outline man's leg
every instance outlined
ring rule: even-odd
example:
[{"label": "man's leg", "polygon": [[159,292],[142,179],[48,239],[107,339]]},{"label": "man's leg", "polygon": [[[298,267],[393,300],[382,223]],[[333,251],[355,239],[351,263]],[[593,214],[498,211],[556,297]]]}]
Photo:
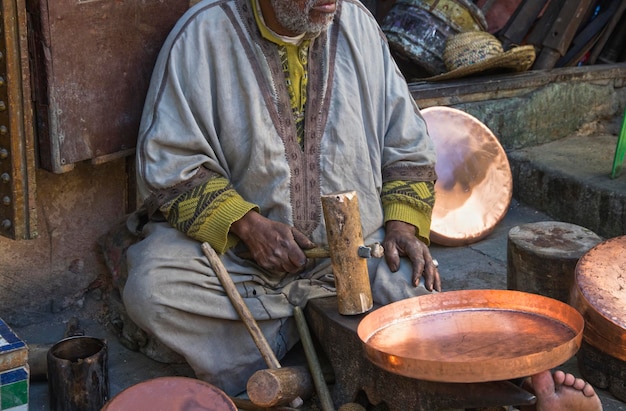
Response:
[{"label": "man's leg", "polygon": [[[123,298],[127,312],[137,325],[174,351],[182,355],[194,370],[197,377],[215,385],[231,395],[236,395],[245,390],[247,380],[256,370],[267,367],[250,334],[243,324],[201,250],[199,243],[164,225],[150,224],[146,227],[147,238],[130,247],[127,254],[128,258],[129,277],[124,287]],[[291,307],[284,294],[266,289],[252,273],[246,273],[245,268],[232,275],[270,345],[280,359],[299,339],[295,321],[290,317]]]}]

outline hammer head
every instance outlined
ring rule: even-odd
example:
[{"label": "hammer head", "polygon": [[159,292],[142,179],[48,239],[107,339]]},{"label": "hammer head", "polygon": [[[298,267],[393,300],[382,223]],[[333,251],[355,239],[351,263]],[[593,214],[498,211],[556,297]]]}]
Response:
[{"label": "hammer head", "polygon": [[375,243],[371,245],[363,245],[358,247],[358,253],[359,257],[364,258],[382,258],[384,254],[384,249],[380,243]]}]

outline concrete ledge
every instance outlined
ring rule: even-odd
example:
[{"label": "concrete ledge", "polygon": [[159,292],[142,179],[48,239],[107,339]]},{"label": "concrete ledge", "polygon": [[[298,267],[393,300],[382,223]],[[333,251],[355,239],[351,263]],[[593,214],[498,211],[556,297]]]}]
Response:
[{"label": "concrete ledge", "polygon": [[437,105],[452,106],[475,116],[488,126],[499,139],[506,151],[538,145],[570,136],[586,124],[620,115],[626,106],[626,63],[611,65],[600,65],[533,71],[516,74],[471,78],[438,83],[431,82],[411,83],[409,87],[418,105],[423,108]]},{"label": "concrete ledge", "polygon": [[573,136],[554,142],[514,151],[508,153],[514,181],[513,195],[521,202],[538,209],[559,220],[583,226],[606,238],[614,237],[626,233],[626,173],[615,179],[609,178],[617,139],[617,135],[594,135],[592,136]]}]

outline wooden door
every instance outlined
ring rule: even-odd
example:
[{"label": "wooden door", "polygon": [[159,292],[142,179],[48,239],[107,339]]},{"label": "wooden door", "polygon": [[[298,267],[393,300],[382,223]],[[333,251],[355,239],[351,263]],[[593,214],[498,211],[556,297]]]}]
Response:
[{"label": "wooden door", "polygon": [[31,52],[33,56],[34,95],[40,166],[57,174],[72,170],[75,163],[87,160],[98,163],[133,154],[144,100],[155,60],[165,38],[177,20],[189,8],[189,0],[27,0],[27,8],[30,18]]}]

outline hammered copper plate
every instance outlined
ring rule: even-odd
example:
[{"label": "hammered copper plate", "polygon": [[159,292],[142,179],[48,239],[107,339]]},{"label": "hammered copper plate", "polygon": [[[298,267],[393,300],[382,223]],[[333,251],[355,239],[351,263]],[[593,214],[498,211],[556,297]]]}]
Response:
[{"label": "hammered copper plate", "polygon": [[221,389],[203,381],[186,377],[173,376],[175,377],[160,377],[145,381],[127,388],[118,394],[103,407],[102,411],[184,411],[188,410],[201,411],[238,411],[233,402]]},{"label": "hammered copper plate", "polygon": [[505,380],[527,376],[558,366],[573,357],[580,347],[584,323],[582,316],[572,307],[557,300],[535,294],[509,290],[463,290],[431,294],[402,300],[377,309],[364,317],[357,330],[368,359],[376,365],[390,372],[408,377],[429,381],[469,383]]},{"label": "hammered copper plate", "polygon": [[512,175],[506,154],[499,141],[489,128],[473,116],[455,108],[435,106],[423,109],[422,114],[427,124],[428,130],[437,150],[437,159],[436,170],[438,177],[435,187],[436,197],[432,215],[431,240],[435,243],[448,246],[457,246],[466,245],[482,239],[490,234],[507,213],[512,197]]},{"label": "hammered copper plate", "polygon": [[606,240],[593,247],[579,259],[575,269],[575,283],[571,302],[582,314],[586,322],[583,339],[591,345],[608,354],[625,362],[626,360],[626,235]]}]

